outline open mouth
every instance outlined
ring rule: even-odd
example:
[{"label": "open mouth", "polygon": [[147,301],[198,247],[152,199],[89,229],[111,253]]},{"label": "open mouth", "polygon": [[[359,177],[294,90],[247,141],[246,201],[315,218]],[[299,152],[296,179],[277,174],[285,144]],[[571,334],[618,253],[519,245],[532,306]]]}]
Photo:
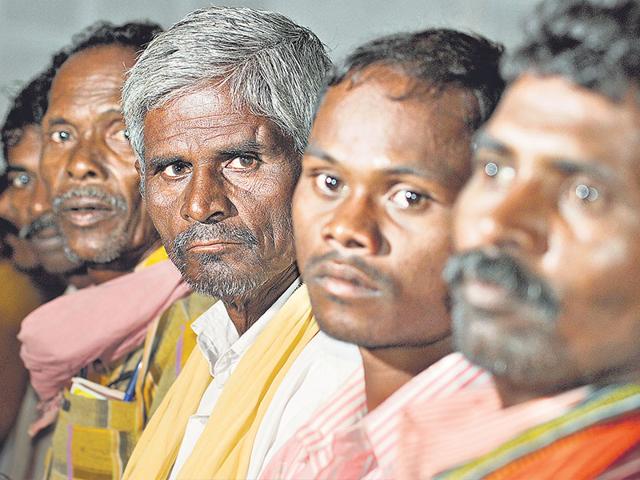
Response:
[{"label": "open mouth", "polygon": [[66,221],[78,227],[89,227],[108,219],[115,215],[115,209],[109,204],[91,197],[72,197],[61,204],[58,210],[62,220]]}]

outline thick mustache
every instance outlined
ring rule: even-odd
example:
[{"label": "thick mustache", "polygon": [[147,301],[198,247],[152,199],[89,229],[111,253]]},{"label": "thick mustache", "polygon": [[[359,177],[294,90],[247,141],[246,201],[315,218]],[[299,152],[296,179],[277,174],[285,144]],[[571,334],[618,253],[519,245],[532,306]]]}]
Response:
[{"label": "thick mustache", "polygon": [[31,238],[36,235],[40,231],[50,227],[57,227],[54,217],[52,213],[46,213],[38,218],[28,225],[22,228],[19,233],[19,238],[23,239],[27,239]]},{"label": "thick mustache", "polygon": [[197,243],[204,242],[208,242],[214,240],[222,242],[237,243],[241,243],[253,247],[258,246],[258,241],[255,235],[247,229],[237,227],[233,227],[223,223],[204,224],[200,223],[195,223],[186,230],[177,235],[174,241],[172,251],[183,252],[190,247]]},{"label": "thick mustache", "polygon": [[345,256],[336,251],[331,251],[325,254],[312,257],[307,261],[303,274],[303,277],[312,273],[313,269],[317,268],[324,263],[333,261],[352,266],[359,270],[377,283],[381,284],[389,289],[393,289],[394,284],[389,277],[384,274],[374,267],[370,265],[360,257],[352,255],[353,256]]},{"label": "thick mustache", "polygon": [[448,261],[443,273],[443,277],[453,291],[466,279],[484,281],[496,284],[504,288],[524,303],[532,304],[542,308],[550,314],[557,314],[559,307],[559,302],[551,287],[543,280],[531,273],[514,258],[507,254],[500,252],[487,252],[480,250],[473,250],[451,257]]},{"label": "thick mustache", "polygon": [[59,213],[66,201],[74,197],[83,197],[94,198],[106,203],[115,210],[127,211],[127,205],[126,200],[122,197],[110,194],[99,188],[94,186],[85,186],[72,189],[54,198],[52,202],[53,209],[55,213]]}]

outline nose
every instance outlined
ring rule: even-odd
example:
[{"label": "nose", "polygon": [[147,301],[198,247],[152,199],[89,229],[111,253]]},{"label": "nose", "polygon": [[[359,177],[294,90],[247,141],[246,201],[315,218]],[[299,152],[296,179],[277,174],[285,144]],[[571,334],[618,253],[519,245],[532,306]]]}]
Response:
[{"label": "nose", "polygon": [[380,253],[385,244],[378,222],[376,204],[363,192],[355,192],[338,205],[327,222],[322,228],[321,232],[323,239],[335,248],[346,250],[351,253],[375,255]]},{"label": "nose", "polygon": [[546,197],[544,182],[532,180],[515,183],[498,202],[477,217],[476,232],[481,238],[481,243],[511,250],[533,254],[542,254],[548,250],[549,225],[554,211]]},{"label": "nose", "polygon": [[83,139],[71,153],[65,168],[66,175],[71,179],[79,181],[96,180],[101,180],[106,178],[108,174],[104,166],[104,154],[102,151],[102,146],[97,143],[92,137]]},{"label": "nose", "polygon": [[28,207],[31,218],[37,218],[51,210],[51,204],[49,198],[49,194],[43,181],[38,178],[35,182],[35,186],[31,197],[29,206]]},{"label": "nose", "polygon": [[224,181],[217,172],[211,172],[207,169],[194,167],[191,179],[185,191],[180,213],[183,219],[189,221],[193,221],[206,224],[219,222],[233,214],[234,210],[234,205],[228,197],[228,194],[225,189]]}]

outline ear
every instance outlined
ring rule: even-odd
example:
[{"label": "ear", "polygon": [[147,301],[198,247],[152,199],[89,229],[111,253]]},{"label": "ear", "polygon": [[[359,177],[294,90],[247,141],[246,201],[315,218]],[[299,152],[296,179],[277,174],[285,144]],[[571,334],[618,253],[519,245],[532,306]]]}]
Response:
[{"label": "ear", "polygon": [[139,176],[143,175],[142,174],[141,171],[141,167],[139,158],[136,158],[134,165],[135,168]]}]

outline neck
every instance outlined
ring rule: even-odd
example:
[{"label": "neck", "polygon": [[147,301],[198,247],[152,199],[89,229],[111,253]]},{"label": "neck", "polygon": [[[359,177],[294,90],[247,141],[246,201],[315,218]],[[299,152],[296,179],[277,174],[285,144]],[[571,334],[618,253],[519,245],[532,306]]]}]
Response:
[{"label": "neck", "polygon": [[363,361],[367,407],[369,411],[375,409],[395,392],[414,377],[448,354],[452,352],[451,337],[448,336],[426,346],[418,347],[401,347],[372,349],[360,348]]},{"label": "neck", "polygon": [[613,367],[585,377],[573,379],[565,379],[558,381],[555,385],[541,386],[533,384],[516,385],[508,381],[508,378],[493,374],[493,380],[504,408],[506,408],[538,398],[557,395],[575,388],[592,385],[598,388],[603,388],[611,385],[640,384],[640,368],[636,366],[640,364],[640,357],[636,356],[627,361],[625,365]]},{"label": "neck", "polygon": [[239,335],[244,334],[288,288],[298,275],[297,265],[294,263],[282,272],[273,277],[267,282],[249,293],[244,295],[240,298],[223,300],[226,309]]},{"label": "neck", "polygon": [[155,239],[151,244],[147,244],[136,249],[128,251],[116,259],[111,262],[103,264],[92,264],[87,269],[87,274],[93,284],[101,284],[133,271],[138,264],[162,245],[160,239]]}]

